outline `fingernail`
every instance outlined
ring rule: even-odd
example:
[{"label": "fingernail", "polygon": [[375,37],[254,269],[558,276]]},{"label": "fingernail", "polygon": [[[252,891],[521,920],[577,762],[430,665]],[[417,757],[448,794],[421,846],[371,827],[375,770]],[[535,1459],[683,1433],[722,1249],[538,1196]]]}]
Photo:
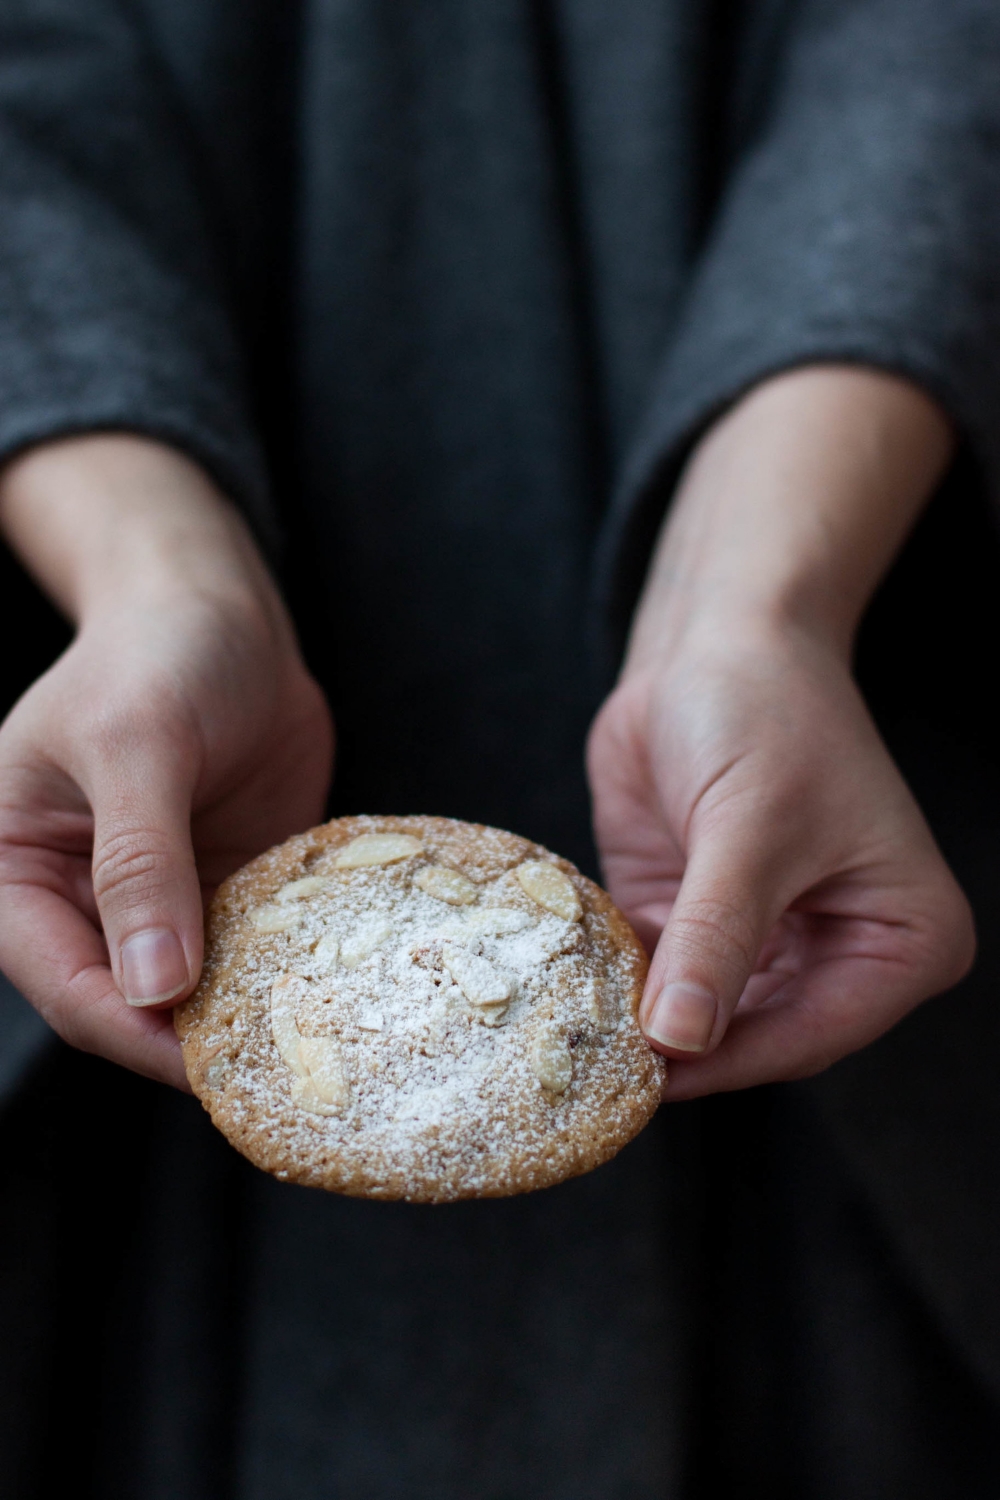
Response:
[{"label": "fingernail", "polygon": [[674,982],[665,985],[657,997],[643,1026],[646,1036],[662,1045],[689,1052],[703,1052],[711,1037],[716,1015],[716,999],[710,992],[698,986],[685,983]]},{"label": "fingernail", "polygon": [[125,997],[129,1005],[138,1007],[151,1005],[171,999],[185,989],[188,983],[187,963],[178,936],[171,929],[148,929],[135,934],[126,940],[121,949],[121,963]]}]

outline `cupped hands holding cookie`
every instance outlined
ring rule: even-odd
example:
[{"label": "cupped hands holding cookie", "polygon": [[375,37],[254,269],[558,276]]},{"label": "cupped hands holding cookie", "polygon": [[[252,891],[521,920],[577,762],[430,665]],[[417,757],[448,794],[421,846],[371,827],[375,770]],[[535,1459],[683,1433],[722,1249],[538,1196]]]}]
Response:
[{"label": "cupped hands holding cookie", "polygon": [[[597,834],[610,893],[655,953],[641,1015],[648,1038],[675,1060],[667,1097],[683,1097],[812,1073],[874,1038],[922,1000],[957,981],[972,959],[970,911],[868,716],[848,670],[852,636],[864,606],[949,459],[952,436],[938,407],[906,382],[873,372],[833,367],[795,371],[759,386],[708,432],[687,468],[651,569],[622,678],[594,724],[588,754]],[[168,1008],[192,992],[202,967],[202,895],[256,853],[320,819],[329,777],[333,739],[327,708],[302,663],[286,612],[243,524],[195,464],[157,443],[113,434],[45,445],[10,465],[0,486],[0,521],[12,546],[80,629],[71,648],[13,709],[0,731],[0,966],[66,1040],[181,1087],[187,1086]]]}]

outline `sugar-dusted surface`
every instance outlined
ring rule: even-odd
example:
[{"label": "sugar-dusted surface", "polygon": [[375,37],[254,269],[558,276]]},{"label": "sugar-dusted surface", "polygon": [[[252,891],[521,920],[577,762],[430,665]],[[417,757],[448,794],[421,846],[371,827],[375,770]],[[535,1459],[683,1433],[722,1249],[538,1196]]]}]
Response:
[{"label": "sugar-dusted surface", "polygon": [[[205,970],[198,992],[175,1016],[189,1079],[219,1128],[255,1163],[283,1178],[358,1195],[428,1201],[509,1194],[551,1184],[607,1161],[648,1122],[659,1101],[664,1065],[646,1046],[635,1019],[647,961],[633,933],[604,892],[541,847],[508,833],[442,818],[338,819],[264,854],[223,883],[210,909]],[[579,901],[580,917],[571,921],[532,899],[515,872],[528,861],[546,861],[568,878]],[[394,857],[384,864],[353,863],[343,852],[352,841],[375,834],[409,836],[383,846]],[[290,1066],[301,1050],[335,1085],[327,1103]],[[435,867],[460,872],[476,891],[434,876]],[[274,1022],[271,996],[276,980],[285,1008]]]}]

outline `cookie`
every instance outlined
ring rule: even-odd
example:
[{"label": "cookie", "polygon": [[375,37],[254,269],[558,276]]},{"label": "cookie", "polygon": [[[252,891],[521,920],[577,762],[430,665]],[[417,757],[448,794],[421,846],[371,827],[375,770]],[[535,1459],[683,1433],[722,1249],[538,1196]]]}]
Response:
[{"label": "cookie", "polygon": [[253,1163],[283,1179],[359,1196],[427,1202],[506,1195],[547,1186],[606,1162],[648,1122],[659,1102],[666,1066],[643,1039],[635,1019],[648,963],[636,936],[606,894],[567,862],[512,833],[435,817],[350,817],[332,821],[263,854],[222,883],[209,909],[204,973],[197,992],[174,1012],[188,1079],[216,1125]]}]

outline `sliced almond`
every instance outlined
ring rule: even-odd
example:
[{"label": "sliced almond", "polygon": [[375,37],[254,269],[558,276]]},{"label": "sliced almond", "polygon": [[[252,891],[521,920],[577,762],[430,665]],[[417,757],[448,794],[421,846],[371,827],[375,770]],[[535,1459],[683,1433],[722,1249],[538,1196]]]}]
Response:
[{"label": "sliced almond", "polygon": [[261,933],[276,933],[296,930],[300,924],[300,914],[291,907],[267,904],[250,910],[247,914],[247,920]]},{"label": "sliced almond", "polygon": [[337,964],[340,951],[340,939],[332,933],[325,933],[319,940],[314,948],[312,958],[322,966],[333,967]]},{"label": "sliced almond", "polygon": [[550,929],[540,928],[533,944],[533,950],[539,964],[548,962],[564,954],[576,952],[584,946],[585,941],[581,923],[563,922],[551,925]]},{"label": "sliced almond", "polygon": [[297,1008],[308,993],[308,983],[302,976],[293,974],[279,977],[271,986],[270,1001],[272,1034],[281,1056],[295,1076],[292,1088],[292,1098],[303,1110],[322,1115],[342,1114],[350,1099],[350,1084],[339,1045],[336,1039],[303,1037],[299,1032],[296,1020]]},{"label": "sliced almond", "polygon": [[203,1070],[202,1077],[206,1086],[213,1089],[222,1088],[231,1074],[231,1064],[227,1056],[219,1056],[212,1059]]},{"label": "sliced almond", "polygon": [[455,917],[439,930],[450,937],[463,938],[509,935],[523,930],[533,925],[532,918],[528,912],[507,907],[490,907],[478,906]]},{"label": "sliced almond", "polygon": [[509,1004],[512,993],[512,982],[509,976],[488,960],[465,949],[446,943],[443,949],[443,960],[453,979],[469,1002],[474,1005],[489,1007]]},{"label": "sliced almond", "polygon": [[381,1032],[384,1028],[384,1022],[382,1014],[376,1011],[366,1011],[361,1014],[357,1022],[359,1029],[375,1032]]},{"label": "sliced almond", "polygon": [[310,1114],[326,1117],[333,1117],[342,1115],[346,1106],[329,1103],[322,1098],[311,1075],[307,1073],[304,1078],[295,1078],[292,1083],[291,1096],[294,1103],[301,1109]]},{"label": "sliced almond", "polygon": [[573,1061],[566,1040],[561,1031],[553,1027],[546,1027],[535,1036],[530,1049],[530,1061],[532,1069],[544,1089],[554,1094],[564,1094],[573,1078]]},{"label": "sliced almond", "polygon": [[307,1070],[308,1080],[319,1104],[326,1108],[318,1108],[306,1099],[306,1089],[299,1091],[298,1101],[304,1107],[318,1113],[342,1113],[349,1106],[351,1094],[349,1077],[340,1044],[336,1039],[328,1037],[301,1037],[299,1044],[300,1055]]},{"label": "sliced almond", "polygon": [[578,921],[582,915],[582,907],[576,891],[568,877],[556,866],[545,861],[527,861],[519,866],[515,873],[522,888],[536,903],[566,921]]},{"label": "sliced almond", "polygon": [[372,918],[358,927],[340,943],[340,961],[347,969],[353,969],[369,957],[392,936],[393,928],[386,918]]},{"label": "sliced almond", "polygon": [[384,865],[409,858],[422,852],[422,844],[418,839],[409,835],[388,833],[360,835],[340,849],[334,860],[335,868],[345,869]]},{"label": "sliced almond", "polygon": [[620,1013],[617,996],[609,986],[591,978],[587,980],[586,1001],[588,1017],[600,1034],[610,1034],[616,1030],[620,1019]]},{"label": "sliced almond", "polygon": [[477,1013],[483,1024],[489,1027],[495,1027],[502,1024],[508,1012],[509,1007],[507,1003],[493,1005],[482,1005],[477,1008]]},{"label": "sliced almond", "polygon": [[270,995],[271,1028],[273,1037],[283,1061],[298,1077],[304,1077],[307,1071],[300,1052],[301,1039],[295,1019],[298,1006],[307,994],[308,984],[300,975],[282,975],[272,983]]},{"label": "sliced almond", "polygon": [[478,888],[463,875],[450,867],[439,865],[429,865],[420,870],[414,878],[414,885],[436,899],[457,906],[473,904],[478,898]]},{"label": "sliced almond", "polygon": [[202,1054],[201,1079],[207,1089],[221,1089],[232,1072],[232,1065],[228,1055],[225,1042],[220,1038],[211,1045],[207,1046]]},{"label": "sliced almond", "polygon": [[307,897],[316,894],[329,887],[330,881],[329,876],[307,876],[288,883],[279,890],[275,899],[279,902],[287,902]]}]

